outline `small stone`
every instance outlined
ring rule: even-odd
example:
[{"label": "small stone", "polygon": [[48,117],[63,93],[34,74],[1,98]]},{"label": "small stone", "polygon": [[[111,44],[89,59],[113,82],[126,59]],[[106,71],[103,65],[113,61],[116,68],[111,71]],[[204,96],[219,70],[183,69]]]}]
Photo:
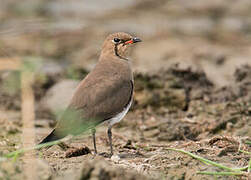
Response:
[{"label": "small stone", "polygon": [[112,161],[116,163],[118,163],[120,161],[120,157],[117,155],[113,155],[111,158]]}]

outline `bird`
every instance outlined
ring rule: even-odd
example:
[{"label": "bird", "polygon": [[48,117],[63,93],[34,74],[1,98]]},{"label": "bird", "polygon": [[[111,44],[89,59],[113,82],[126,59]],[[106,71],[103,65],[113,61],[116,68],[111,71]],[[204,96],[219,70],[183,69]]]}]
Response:
[{"label": "bird", "polygon": [[109,35],[105,40],[102,47],[98,62],[93,69],[79,84],[76,89],[68,106],[50,134],[43,139],[39,144],[41,144],[61,139],[69,135],[75,136],[91,129],[95,156],[97,154],[96,141],[95,135],[96,131],[96,126],[105,122],[108,122],[108,128],[107,132],[110,149],[110,155],[113,156],[112,135],[112,126],[122,120],[127,113],[131,105],[132,105],[134,85],[133,74],[129,57],[131,49],[135,43],[141,42],[141,39],[124,32],[118,32]]}]

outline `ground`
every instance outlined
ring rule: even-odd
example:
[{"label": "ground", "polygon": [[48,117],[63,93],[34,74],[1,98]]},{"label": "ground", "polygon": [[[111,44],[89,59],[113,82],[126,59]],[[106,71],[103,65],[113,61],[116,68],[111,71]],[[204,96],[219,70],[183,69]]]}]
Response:
[{"label": "ground", "polygon": [[[34,3],[29,5],[10,2],[2,6],[1,16],[3,23],[0,27],[0,56],[5,57],[19,56],[24,57],[31,56],[40,68],[36,75],[34,88],[36,103],[36,115],[35,126],[37,143],[55,127],[56,118],[55,111],[66,106],[76,85],[93,67],[97,61],[100,48],[103,40],[108,33],[116,31],[125,31],[134,33],[144,41],[135,47],[132,58],[135,82],[134,102],[130,111],[122,121],[113,127],[113,135],[114,155],[110,158],[99,156],[93,156],[93,144],[89,133],[68,142],[70,146],[82,149],[80,153],[70,154],[57,146],[37,151],[37,178],[42,179],[176,179],[216,179],[216,176],[198,174],[197,171],[210,171],[215,172],[226,171],[214,166],[206,164],[184,153],[170,150],[170,148],[182,149],[205,158],[232,168],[247,167],[250,159],[251,145],[246,143],[251,141],[251,97],[250,24],[249,20],[251,3],[247,1],[208,1],[204,4],[197,0],[191,5],[184,0],[172,1],[139,1],[125,1],[120,5],[112,4],[107,8],[102,8],[91,1],[87,3],[87,7],[82,6],[80,1],[73,2],[69,1],[62,5],[60,1]],[[22,138],[21,103],[19,87],[19,72],[7,72],[0,73],[0,156],[22,148]],[[23,175],[23,156],[19,156],[16,160],[0,158],[0,179],[20,179]],[[97,128],[97,148],[100,153],[109,153],[108,139],[106,134],[107,128],[105,123]],[[246,179],[251,178],[249,173],[242,176],[218,176],[219,179]],[[95,17],[90,15],[92,11],[98,12]]]}]

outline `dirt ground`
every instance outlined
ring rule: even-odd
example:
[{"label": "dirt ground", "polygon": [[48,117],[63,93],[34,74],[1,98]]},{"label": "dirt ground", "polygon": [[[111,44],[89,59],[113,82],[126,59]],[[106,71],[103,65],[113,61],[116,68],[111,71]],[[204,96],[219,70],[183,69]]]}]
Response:
[{"label": "dirt ground", "polygon": [[[243,0],[239,1],[213,0],[202,2],[188,3],[184,0],[172,1],[124,1],[119,5],[112,1],[108,8],[104,8],[90,0],[84,7],[81,1],[66,1],[62,4],[58,1],[28,1],[22,5],[15,1],[5,2],[0,11],[0,57],[24,56],[30,56],[41,61],[41,68],[35,79],[36,118],[35,125],[37,143],[52,130],[56,121],[55,108],[65,107],[77,83],[92,69],[96,62],[102,42],[108,33],[118,31],[132,32],[143,39],[142,43],[135,47],[132,58],[132,64],[134,71],[135,84],[134,101],[131,109],[124,119],[113,128],[113,140],[115,155],[110,158],[92,155],[93,151],[92,139],[89,133],[69,142],[70,146],[77,148],[85,148],[81,155],[75,153],[69,158],[69,151],[64,151],[57,146],[37,151],[36,171],[38,179],[172,179],[176,180],[189,179],[246,179],[251,178],[250,173],[243,176],[215,176],[198,174],[197,171],[211,171],[218,172],[222,169],[205,164],[182,153],[169,150],[167,148],[175,148],[182,149],[216,162],[232,167],[238,168],[248,166],[250,155],[240,152],[239,150],[251,152],[251,145],[244,143],[251,140],[251,43],[250,18],[251,2]],[[21,136],[22,130],[19,73],[6,71],[0,73],[0,156],[23,147]],[[20,156],[16,161],[0,157],[0,179],[21,179],[23,175],[23,160]],[[102,125],[97,128],[97,148],[100,153],[109,153],[109,147],[106,132],[107,125]],[[95,11],[95,16],[91,15]]]}]

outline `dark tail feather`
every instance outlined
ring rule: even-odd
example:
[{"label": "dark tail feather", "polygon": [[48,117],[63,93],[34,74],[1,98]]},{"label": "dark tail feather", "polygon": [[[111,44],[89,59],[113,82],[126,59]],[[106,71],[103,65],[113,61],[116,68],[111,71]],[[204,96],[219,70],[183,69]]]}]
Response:
[{"label": "dark tail feather", "polygon": [[55,134],[55,128],[49,135],[42,140],[39,144],[47,143],[53,141],[58,140],[64,137],[60,137]]}]

